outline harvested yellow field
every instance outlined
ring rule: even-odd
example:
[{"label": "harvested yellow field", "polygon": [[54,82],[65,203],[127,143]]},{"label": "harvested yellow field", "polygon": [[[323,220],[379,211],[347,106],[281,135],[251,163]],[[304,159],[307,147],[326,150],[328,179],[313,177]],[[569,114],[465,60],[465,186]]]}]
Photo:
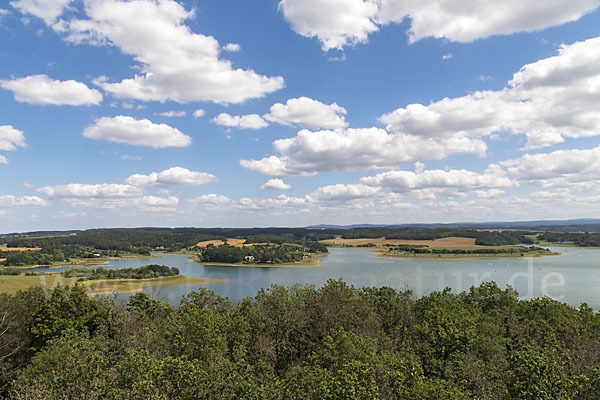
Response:
[{"label": "harvested yellow field", "polygon": [[243,246],[246,241],[246,239],[233,239],[227,238],[227,243],[232,246],[237,247],[243,247]]},{"label": "harvested yellow field", "polygon": [[28,251],[26,250],[35,251],[39,251],[42,249],[40,248],[34,248],[16,247],[7,247],[4,245],[0,245],[0,251]]},{"label": "harvested yellow field", "polygon": [[196,245],[196,247],[202,248],[207,247],[210,245],[219,246],[223,244],[224,244],[224,242],[220,240],[209,240],[211,241],[206,241],[198,242]]},{"label": "harvested yellow field", "polygon": [[[224,244],[225,242],[221,240],[211,240],[209,241],[203,241],[196,244],[196,247],[204,248],[211,244],[215,246],[219,246]],[[246,239],[237,239],[227,238],[227,243],[232,246],[237,247],[243,247],[245,243]],[[246,244],[249,245],[255,245],[253,244]]]},{"label": "harvested yellow field", "polygon": [[453,237],[444,238],[433,240],[413,240],[391,239],[386,239],[385,237],[377,238],[344,239],[340,237],[336,237],[338,238],[322,241],[326,244],[357,246],[372,243],[377,246],[382,246],[386,244],[397,245],[424,245],[430,248],[471,248],[486,247],[475,245],[475,238]]}]

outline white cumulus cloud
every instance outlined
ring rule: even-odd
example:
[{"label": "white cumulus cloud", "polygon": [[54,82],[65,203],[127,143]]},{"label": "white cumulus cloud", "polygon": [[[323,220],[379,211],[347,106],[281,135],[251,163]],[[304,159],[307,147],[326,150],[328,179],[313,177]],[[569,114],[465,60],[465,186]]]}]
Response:
[{"label": "white cumulus cloud", "polygon": [[220,205],[231,203],[233,201],[229,197],[215,194],[205,194],[207,195],[202,195],[198,197],[190,199],[189,202],[193,204],[209,206]]},{"label": "white cumulus cloud", "polygon": [[383,129],[375,128],[351,129],[317,131],[301,130],[296,137],[276,140],[273,145],[278,154],[258,160],[241,160],[240,164],[244,167],[260,172],[264,175],[277,177],[313,175],[320,172],[354,170],[366,170],[386,168],[427,159],[442,159],[452,154],[465,153],[485,154],[486,146],[482,140],[464,137],[432,138],[403,134],[390,134]]},{"label": "white cumulus cloud", "polygon": [[0,195],[0,207],[6,207],[29,206],[45,206],[49,203],[47,201],[39,197],[35,196],[29,196],[19,197],[11,195]]},{"label": "white cumulus cloud", "polygon": [[526,148],[537,148],[563,142],[565,137],[577,138],[600,135],[600,111],[597,107],[600,96],[600,36],[585,41],[561,46],[558,55],[526,65],[517,73],[504,89],[496,91],[479,91],[459,98],[446,98],[428,105],[412,104],[384,115],[380,119],[391,132],[416,135],[431,138],[478,138],[498,133],[526,134],[528,141]]},{"label": "white cumulus cloud", "polygon": [[590,149],[580,150],[575,149],[567,150],[559,150],[549,153],[527,154],[519,158],[501,162],[502,166],[506,168],[509,174],[519,181],[531,183],[548,188],[577,186],[590,192],[597,189],[600,182],[600,147]]},{"label": "white cumulus cloud", "polygon": [[507,193],[503,190],[497,189],[487,189],[483,190],[476,190],[472,192],[479,198],[484,199],[491,199],[500,198],[500,197],[505,195]]},{"label": "white cumulus cloud", "polygon": [[196,119],[201,117],[205,115],[205,110],[201,109],[198,109],[193,112],[193,117]]},{"label": "white cumulus cloud", "polygon": [[490,198],[497,195],[502,191],[497,188],[509,188],[517,186],[517,182],[508,177],[505,171],[498,165],[493,164],[488,166],[484,172],[480,173],[467,170],[425,170],[421,163],[417,163],[415,171],[397,170],[388,171],[372,176],[362,177],[359,184],[336,184],[319,187],[308,196],[324,205],[328,202],[351,202],[357,200],[368,200],[382,203],[399,201],[401,196],[416,195],[420,200],[436,198],[435,193],[441,193],[452,196],[464,196],[472,193],[479,197]]},{"label": "white cumulus cloud", "polygon": [[369,34],[378,30],[377,26],[373,21],[378,11],[378,7],[375,2],[359,0],[280,0],[279,9],[290,24],[295,32],[306,37],[316,37],[321,43],[323,50],[336,49],[341,49],[345,46],[366,42]]},{"label": "white cumulus cloud", "polygon": [[271,209],[292,207],[305,206],[311,203],[313,201],[308,197],[300,198],[282,194],[274,198],[241,198],[238,202],[237,206],[240,208],[260,211],[261,210],[267,210]]},{"label": "white cumulus cloud", "polygon": [[285,86],[283,78],[260,75],[250,69],[234,69],[230,61],[219,58],[220,46],[216,38],[192,32],[184,22],[194,17],[194,12],[186,10],[181,4],[171,0],[139,0],[135,1],[101,0],[88,0],[85,9],[88,19],[74,19],[56,24],[54,29],[65,34],[68,41],[76,43],[89,43],[95,45],[112,45],[119,48],[122,53],[132,56],[138,63],[139,74],[119,82],[110,82],[105,76],[94,82],[115,97],[148,101],[161,101],[173,100],[178,102],[205,101],[220,103],[241,103],[249,99],[262,97]]},{"label": "white cumulus cloud", "polygon": [[116,184],[83,184],[74,183],[65,185],[47,186],[36,189],[37,192],[46,196],[56,198],[93,198],[97,199],[116,198],[124,198],[140,196],[144,192],[141,188],[130,185]]},{"label": "white cumulus cloud", "polygon": [[32,104],[45,105],[63,105],[82,106],[97,105],[101,103],[103,98],[102,94],[96,89],[91,89],[83,83],[72,80],[61,81],[52,79],[45,75],[41,74],[24,77],[11,80],[0,80],[0,87],[13,92],[16,101]]},{"label": "white cumulus cloud", "polygon": [[165,111],[167,112],[162,112],[158,114],[165,117],[183,117],[187,114],[186,113],[185,111]]},{"label": "white cumulus cloud", "polygon": [[345,116],[347,112],[344,108],[334,103],[330,105],[305,97],[288,99],[285,104],[277,103],[271,106],[269,113],[263,116],[269,121],[285,125],[297,125],[303,127],[314,129],[334,129],[347,127]]},{"label": "white cumulus cloud", "polygon": [[166,198],[154,196],[143,196],[142,200],[142,204],[146,206],[153,207],[173,207],[179,205],[179,198],[171,196]]},{"label": "white cumulus cloud", "polygon": [[149,186],[191,186],[205,184],[210,182],[214,182],[218,180],[214,175],[204,172],[196,172],[180,167],[172,167],[172,168],[159,172],[153,172],[147,175],[137,174],[132,175],[124,181],[125,184],[138,187]]},{"label": "white cumulus cloud", "polygon": [[24,132],[14,128],[10,125],[0,125],[0,151],[13,151],[17,149],[17,147],[26,147]]},{"label": "white cumulus cloud", "polygon": [[55,22],[58,17],[62,14],[64,10],[73,0],[18,0],[10,2],[11,6],[19,10],[25,14],[31,14],[44,20],[48,24]]},{"label": "white cumulus cloud", "polygon": [[323,202],[330,201],[348,201],[367,197],[371,197],[381,193],[381,189],[361,184],[334,184],[320,187],[311,194],[311,197]]},{"label": "white cumulus cloud", "polygon": [[71,184],[41,187],[35,190],[41,194],[50,198],[59,200],[63,203],[72,207],[95,208],[107,210],[132,209],[144,211],[163,211],[167,212],[176,211],[176,207],[179,203],[179,198],[174,196],[162,197],[144,194],[144,189],[140,187],[127,184],[83,184],[73,183]]},{"label": "white cumulus cloud", "polygon": [[228,43],[222,47],[224,51],[234,52],[238,52],[241,50],[241,46],[239,44],[235,43]]},{"label": "white cumulus cloud", "polygon": [[478,173],[464,169],[444,171],[445,170],[426,170],[411,172],[413,171],[398,170],[390,171],[367,177],[360,178],[362,184],[372,187],[379,187],[397,193],[403,193],[425,189],[451,189],[463,192],[471,191],[477,189],[507,187],[512,187],[516,185],[498,165],[492,164],[482,173]]},{"label": "white cumulus cloud", "polygon": [[104,140],[119,143],[123,143],[140,146],[146,146],[154,148],[177,147],[185,147],[190,145],[192,139],[177,129],[165,124],[155,124],[146,119],[138,120],[128,116],[118,116],[114,117],[103,117],[95,121],[95,123],[85,128],[83,135],[88,138],[98,140]]},{"label": "white cumulus cloud", "polygon": [[261,186],[261,189],[266,190],[287,190],[291,189],[291,185],[284,183],[284,181],[280,179],[271,179]]},{"label": "white cumulus cloud", "polygon": [[550,0],[542,2],[511,0],[498,1],[492,0],[483,0],[475,2],[461,2],[445,0],[425,0],[417,2],[406,0],[381,0],[380,7],[377,17],[377,22],[381,24],[400,23],[406,18],[410,18],[411,24],[409,31],[410,41],[416,41],[427,37],[444,38],[458,42],[471,42],[475,40],[495,35],[502,35],[525,31],[530,32],[576,20],[586,13],[595,10],[600,4],[598,0],[578,0],[566,2],[561,0]]},{"label": "white cumulus cloud", "polygon": [[256,114],[251,114],[239,116],[233,116],[227,113],[222,113],[217,116],[213,118],[210,122],[220,126],[233,127],[241,129],[252,129],[254,130],[263,128],[268,126],[268,124],[263,118]]},{"label": "white cumulus cloud", "polygon": [[458,42],[469,42],[491,36],[525,31],[529,32],[577,20],[583,15],[596,9],[600,4],[599,0],[578,0],[566,2],[562,0],[551,0],[540,2],[513,0],[483,0],[475,2],[460,2],[448,0],[424,0],[420,1],[400,0],[281,0],[278,7],[295,32],[305,37],[316,38],[320,41],[323,50],[338,49],[348,46],[366,42],[369,34],[377,31],[381,26],[393,23],[401,23],[407,19],[411,22],[408,35],[411,42],[429,37],[444,38]]},{"label": "white cumulus cloud", "polygon": [[5,156],[1,155],[0,156],[0,164],[8,164],[8,160]]}]

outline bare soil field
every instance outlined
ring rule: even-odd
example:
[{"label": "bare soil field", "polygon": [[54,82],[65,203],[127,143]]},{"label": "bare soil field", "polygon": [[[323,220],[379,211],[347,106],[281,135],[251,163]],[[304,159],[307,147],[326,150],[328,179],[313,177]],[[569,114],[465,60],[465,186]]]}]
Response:
[{"label": "bare soil field", "polygon": [[344,239],[340,237],[337,238],[323,241],[323,243],[327,244],[357,246],[372,243],[378,246],[382,246],[386,244],[397,245],[425,245],[431,248],[461,248],[465,249],[487,247],[485,246],[480,246],[475,244],[476,238],[451,237],[432,240],[412,240],[390,239],[386,239],[385,237],[377,238]]}]

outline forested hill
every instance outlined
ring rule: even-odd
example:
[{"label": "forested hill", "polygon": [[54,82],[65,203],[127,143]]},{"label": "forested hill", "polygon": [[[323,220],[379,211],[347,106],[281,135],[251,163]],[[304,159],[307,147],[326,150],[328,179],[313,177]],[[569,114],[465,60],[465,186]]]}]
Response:
[{"label": "forested hill", "polygon": [[421,239],[433,239],[454,236],[476,238],[489,242],[496,241],[500,244],[518,244],[520,241],[508,237],[522,237],[524,233],[512,231],[501,232],[459,228],[374,228],[338,229],[278,228],[167,228],[97,229],[63,234],[54,232],[46,235],[39,233],[33,234],[13,234],[0,236],[0,245],[3,241],[10,247],[35,247],[46,248],[55,245],[76,245],[105,250],[125,251],[132,248],[144,248],[153,249],[160,246],[177,250],[193,246],[200,241],[231,238],[244,238],[249,243],[259,243],[264,242],[275,243],[315,241],[330,239],[339,236],[346,238],[372,238],[381,237],[416,240]]},{"label": "forested hill", "polygon": [[74,244],[86,246],[94,246],[98,249],[125,250],[129,248],[148,248],[153,249],[161,246],[165,248],[180,249],[194,246],[198,242],[208,240],[231,238],[245,238],[255,243],[259,241],[276,243],[312,240],[320,240],[332,237],[341,230],[314,230],[303,228],[115,228],[113,229],[95,229],[73,232],[66,234],[54,232],[46,234],[42,232],[4,235],[0,235],[0,243],[5,242],[10,247],[44,247],[51,243],[64,244]]},{"label": "forested hill", "polygon": [[583,304],[579,309],[547,299],[521,301],[512,289],[501,290],[492,282],[458,295],[445,290],[417,299],[409,292],[400,292],[387,287],[355,289],[340,281],[330,281],[319,290],[311,286],[273,287],[235,305],[205,289],[185,295],[178,309],[140,293],[131,297],[126,307],[113,304],[109,299],[89,298],[81,288],[59,288],[47,293],[41,287],[0,297],[0,398],[23,399],[324,399],[420,399],[494,399],[597,399],[600,392],[600,315]]},{"label": "forested hill", "polygon": [[[433,228],[411,227],[396,228],[376,227],[365,227],[350,229],[265,228],[135,228],[95,229],[83,231],[53,232],[39,232],[19,234],[0,235],[0,245],[6,245],[9,249],[0,249],[0,258],[5,266],[35,265],[61,262],[76,258],[119,257],[125,254],[148,255],[153,251],[177,252],[182,250],[195,251],[198,242],[217,240],[225,242],[229,239],[242,239],[245,244],[265,243],[270,244],[294,244],[310,247],[310,243],[332,239],[338,236],[345,239],[364,238],[379,238],[409,240],[432,240],[451,237],[475,238],[475,244],[485,246],[506,246],[524,244],[546,244],[550,243],[569,244],[580,246],[600,246],[600,237],[598,233],[537,231],[533,230],[491,230],[460,228]],[[12,249],[32,248],[40,251],[6,251]]]}]

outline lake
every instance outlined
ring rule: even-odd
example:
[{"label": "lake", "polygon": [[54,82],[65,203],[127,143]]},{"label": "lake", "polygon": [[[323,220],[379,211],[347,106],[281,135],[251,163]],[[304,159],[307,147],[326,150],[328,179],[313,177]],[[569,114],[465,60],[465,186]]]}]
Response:
[{"label": "lake", "polygon": [[[551,250],[563,253],[563,255],[534,258],[507,258],[440,260],[430,259],[389,258],[378,257],[370,249],[354,248],[330,248],[330,254],[321,258],[321,265],[317,267],[228,267],[203,265],[192,261],[188,256],[156,254],[161,258],[111,260],[104,268],[134,268],[153,263],[179,268],[181,274],[201,278],[225,279],[229,282],[195,285],[169,286],[149,288],[143,291],[155,298],[177,305],[183,295],[204,286],[218,294],[236,301],[248,296],[254,296],[262,288],[269,288],[272,284],[289,285],[297,283],[309,283],[320,287],[329,280],[341,278],[347,283],[356,287],[373,286],[388,286],[398,289],[412,289],[418,296],[449,287],[457,293],[486,281],[495,281],[503,290],[509,283],[517,290],[522,298],[547,296],[574,306],[585,302],[596,310],[600,309],[600,249],[550,247]],[[54,269],[39,268],[35,270],[61,271],[68,268]],[[131,294],[118,294],[117,299],[125,299]]]}]

